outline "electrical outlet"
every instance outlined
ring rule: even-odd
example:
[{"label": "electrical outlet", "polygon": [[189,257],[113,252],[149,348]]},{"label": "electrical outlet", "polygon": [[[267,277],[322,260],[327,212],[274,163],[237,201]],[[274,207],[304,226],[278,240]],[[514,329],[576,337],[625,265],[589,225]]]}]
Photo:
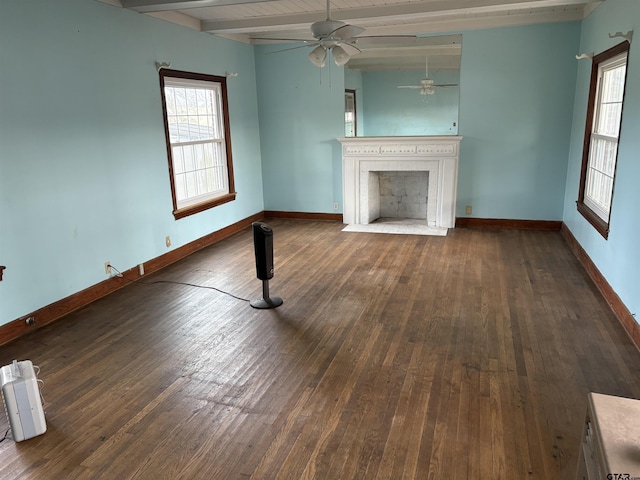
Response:
[{"label": "electrical outlet", "polygon": [[465,214],[467,215],[471,215],[472,213],[472,206],[468,205],[467,205],[465,209]]},{"label": "electrical outlet", "polygon": [[171,245],[171,240],[170,236],[166,236],[165,241],[166,247],[170,247]]},{"label": "electrical outlet", "polygon": [[31,316],[25,319],[25,323],[29,326],[33,326],[36,322],[35,317]]},{"label": "electrical outlet", "polygon": [[112,271],[110,261],[106,261],[104,265],[105,269],[105,273],[108,275],[111,275]]},{"label": "electrical outlet", "polygon": [[339,209],[339,205],[336,201],[333,206],[334,211],[337,211]]}]

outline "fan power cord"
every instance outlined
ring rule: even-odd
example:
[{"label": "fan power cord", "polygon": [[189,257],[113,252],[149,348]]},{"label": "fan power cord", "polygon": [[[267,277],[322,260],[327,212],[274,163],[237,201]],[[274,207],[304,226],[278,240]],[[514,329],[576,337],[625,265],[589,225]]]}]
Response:
[{"label": "fan power cord", "polygon": [[147,281],[142,281],[125,277],[124,274],[111,264],[111,268],[116,272],[116,276],[122,278],[130,283],[134,283],[146,286],[149,286],[159,284],[172,284],[188,286],[198,288],[214,290],[218,292],[229,296],[238,300],[246,302],[250,302],[251,300],[235,295],[229,292],[223,290],[216,287],[196,284],[185,282],[176,281],[168,280],[157,280],[149,282]]}]

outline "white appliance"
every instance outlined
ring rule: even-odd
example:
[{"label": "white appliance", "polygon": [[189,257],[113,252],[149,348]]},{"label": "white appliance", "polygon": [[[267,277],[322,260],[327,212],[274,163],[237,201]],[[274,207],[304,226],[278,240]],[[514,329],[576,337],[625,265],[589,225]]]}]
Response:
[{"label": "white appliance", "polygon": [[12,364],[3,366],[0,372],[0,381],[3,399],[8,420],[12,433],[13,439],[17,442],[23,441],[45,433],[46,425],[37,378],[33,365],[30,360],[20,361],[14,360]]},{"label": "white appliance", "polygon": [[584,425],[576,480],[583,480],[636,480],[640,479],[640,458],[638,454],[640,442],[640,431],[638,427],[640,420],[640,400],[631,399],[595,393],[590,393],[588,397],[588,406]]}]

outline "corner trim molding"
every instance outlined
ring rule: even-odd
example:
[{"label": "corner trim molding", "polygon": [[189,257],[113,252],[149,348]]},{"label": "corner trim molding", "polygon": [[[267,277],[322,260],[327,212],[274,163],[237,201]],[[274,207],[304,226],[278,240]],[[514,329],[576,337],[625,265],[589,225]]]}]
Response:
[{"label": "corner trim molding", "polygon": [[509,229],[540,230],[553,231],[560,231],[563,223],[562,221],[544,220],[529,220],[507,219],[478,218],[466,217],[456,217],[455,227],[460,228]]},{"label": "corner trim molding", "polygon": [[[58,320],[75,311],[126,286],[130,282],[123,282],[118,277],[114,276],[46,306],[40,308],[6,324],[0,326],[0,346]],[[264,211],[255,214],[159,256],[144,263],[146,275],[153,273],[190,255],[201,249],[216,243],[248,227],[254,222],[264,220]],[[133,276],[137,275],[137,268],[135,267],[121,273]],[[26,320],[29,316],[38,319],[34,325],[27,325]]]},{"label": "corner trim molding", "polygon": [[631,313],[596,266],[569,229],[566,224],[562,223],[561,233],[570,248],[572,252],[582,265],[594,283],[636,347],[640,352],[640,326]]}]

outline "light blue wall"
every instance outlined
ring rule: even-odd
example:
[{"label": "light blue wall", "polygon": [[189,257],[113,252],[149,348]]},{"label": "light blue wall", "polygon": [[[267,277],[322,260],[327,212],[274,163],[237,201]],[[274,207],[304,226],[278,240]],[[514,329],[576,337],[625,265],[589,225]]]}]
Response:
[{"label": "light blue wall", "polygon": [[[575,91],[575,101],[564,206],[564,222],[631,312],[637,314],[640,310],[640,256],[638,242],[640,235],[640,198],[637,193],[640,182],[640,163],[638,154],[640,147],[640,50],[634,37],[629,54],[625,100],[618,155],[615,189],[613,200],[608,241],[604,239],[577,211],[575,204],[578,194],[588,95],[591,62],[586,60],[578,62],[579,66]],[[625,33],[631,30],[640,31],[640,3],[636,0],[607,0],[583,22],[581,42],[578,52],[599,53],[619,43],[621,39],[609,39],[608,34],[620,31]]]},{"label": "light blue wall", "polygon": [[[397,85],[418,85],[425,76],[425,70],[417,71],[392,71],[366,72],[362,73],[364,94],[366,98],[363,107],[363,115],[364,119],[363,134],[369,136],[389,136],[436,135],[457,135],[459,87],[436,87],[433,95],[420,95],[418,90],[410,89],[398,89]],[[429,76],[438,84],[459,84],[459,70],[440,70],[430,69]]]},{"label": "light blue wall", "polygon": [[[126,269],[167,252],[163,239],[169,234],[176,248],[264,209],[253,48],[94,1],[0,0],[0,264],[8,266],[0,286],[0,325],[106,279],[103,263],[109,259],[118,269]],[[237,201],[176,221],[172,211],[158,77],[154,61],[171,61],[172,68],[220,75],[236,71],[239,76],[229,79],[228,87]]]},{"label": "light blue wall", "polygon": [[464,216],[465,206],[472,205],[474,217],[487,218],[561,220],[567,167],[568,142],[571,126],[576,70],[575,54],[578,48],[580,23],[559,23],[553,24],[468,31],[463,32],[461,76],[460,125],[459,133],[462,137],[458,190],[457,216]]},{"label": "light blue wall", "polygon": [[280,53],[267,54],[283,48],[282,46],[258,46],[255,55],[258,89],[261,149],[263,162],[262,166],[265,210],[324,213],[333,213],[333,203],[338,203],[340,213],[342,209],[341,157],[340,143],[335,139],[344,136],[344,69],[333,64],[331,59],[327,58],[327,65],[321,69],[313,65],[307,58],[309,51],[307,47]]}]

